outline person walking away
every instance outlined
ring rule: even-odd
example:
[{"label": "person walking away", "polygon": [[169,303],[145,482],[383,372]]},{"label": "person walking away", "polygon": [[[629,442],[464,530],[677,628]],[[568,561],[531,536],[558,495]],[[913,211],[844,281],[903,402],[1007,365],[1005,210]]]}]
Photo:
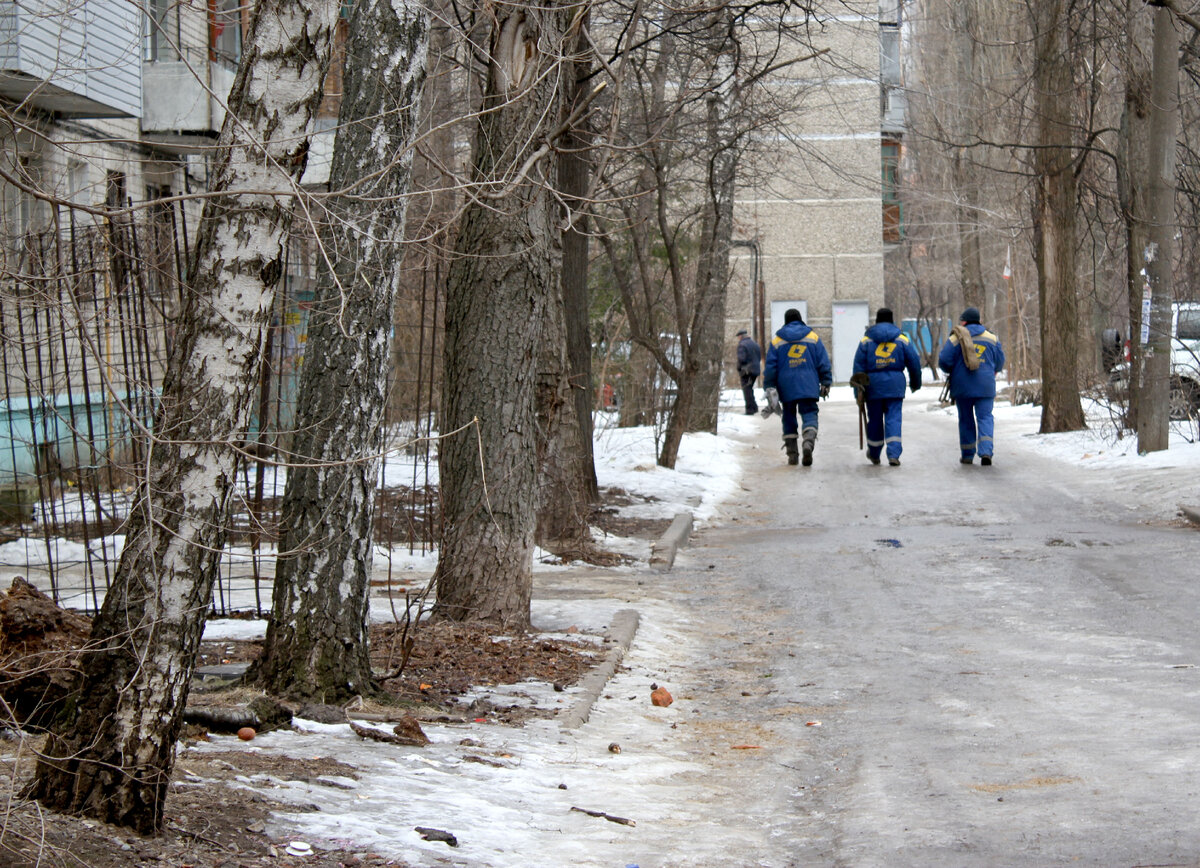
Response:
[{"label": "person walking away", "polygon": [[902,408],[906,387],[905,370],[908,376],[907,383],[915,393],[922,385],[920,357],[908,337],[895,325],[892,310],[880,307],[874,325],[868,328],[857,349],[853,366],[854,374],[867,374],[865,390],[867,458],[875,465],[880,464],[881,454],[886,447],[889,466],[899,466],[902,452]]},{"label": "person walking away", "polygon": [[737,368],[744,397],[746,415],[754,415],[758,410],[754,394],[754,388],[758,377],[761,373],[762,352],[759,346],[749,335],[746,329],[742,329],[737,332],[739,340],[737,347]]},{"label": "person walking away", "polygon": [[797,465],[799,457],[797,447],[798,431],[797,414],[802,422],[803,452],[803,466],[810,466],[818,430],[818,398],[827,396],[832,382],[831,366],[828,354],[818,334],[804,323],[799,310],[792,308],[785,311],[784,324],[776,333],[767,352],[764,374],[764,384],[770,402],[774,389],[781,404],[783,437],[789,465]]},{"label": "person walking away", "polygon": [[995,377],[1004,369],[1005,357],[1000,339],[981,325],[979,309],[968,306],[939,353],[939,367],[948,374],[951,398],[958,410],[961,463],[970,465],[978,452],[982,465],[991,466],[994,454],[994,429],[993,408],[996,391]]}]

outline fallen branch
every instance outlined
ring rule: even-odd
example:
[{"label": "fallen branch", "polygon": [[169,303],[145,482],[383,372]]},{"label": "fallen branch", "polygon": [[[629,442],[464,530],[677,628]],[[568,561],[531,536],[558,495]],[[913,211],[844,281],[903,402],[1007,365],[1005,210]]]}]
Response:
[{"label": "fallen branch", "polygon": [[636,822],[630,819],[625,818],[612,815],[599,811],[595,811],[572,806],[569,810],[583,813],[592,817],[602,818],[611,822],[623,825],[631,826],[636,826]]},{"label": "fallen branch", "polygon": [[403,721],[393,729],[393,733],[389,733],[370,727],[361,726],[352,720],[349,723],[351,730],[360,737],[385,743],[406,746],[424,746],[430,743],[415,719]]},{"label": "fallen branch", "polygon": [[203,726],[211,732],[226,733],[235,733],[243,727],[260,728],[261,722],[257,714],[245,708],[205,707],[189,707],[184,710],[183,722]]},{"label": "fallen branch", "polygon": [[443,842],[452,847],[458,847],[458,842],[456,836],[448,832],[442,830],[426,827],[415,827],[415,831],[419,833],[424,840]]}]

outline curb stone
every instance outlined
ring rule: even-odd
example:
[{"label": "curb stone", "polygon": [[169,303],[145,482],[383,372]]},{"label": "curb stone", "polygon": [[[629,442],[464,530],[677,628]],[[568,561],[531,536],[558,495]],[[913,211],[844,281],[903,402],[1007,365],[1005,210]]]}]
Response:
[{"label": "curb stone", "polygon": [[693,520],[692,513],[676,513],[671,524],[661,538],[653,545],[649,563],[652,569],[663,572],[671,569],[678,549],[681,545],[685,545],[692,529]]},{"label": "curb stone", "polygon": [[594,704],[610,678],[615,674],[617,667],[628,649],[636,632],[639,622],[639,615],[635,609],[621,609],[614,613],[607,635],[615,644],[606,654],[603,662],[580,681],[581,696],[564,717],[560,719],[560,726],[565,730],[573,730],[586,722]]}]

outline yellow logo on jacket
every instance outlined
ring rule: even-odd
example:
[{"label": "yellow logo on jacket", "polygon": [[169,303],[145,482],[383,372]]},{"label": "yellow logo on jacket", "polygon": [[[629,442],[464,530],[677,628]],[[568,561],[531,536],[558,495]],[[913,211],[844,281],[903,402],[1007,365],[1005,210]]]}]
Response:
[{"label": "yellow logo on jacket", "polygon": [[877,345],[875,352],[877,365],[883,365],[889,363],[896,348],[897,344],[893,342],[885,342]]},{"label": "yellow logo on jacket", "polygon": [[793,360],[792,365],[802,361],[806,350],[806,346],[802,344],[792,344],[788,350],[788,356]]}]

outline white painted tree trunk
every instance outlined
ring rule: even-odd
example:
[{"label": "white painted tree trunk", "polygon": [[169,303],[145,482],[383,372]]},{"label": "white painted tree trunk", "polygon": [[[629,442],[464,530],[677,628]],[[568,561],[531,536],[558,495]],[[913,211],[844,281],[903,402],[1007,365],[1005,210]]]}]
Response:
[{"label": "white painted tree trunk", "polygon": [[77,701],[58,720],[39,763],[32,793],[50,808],[82,813],[148,834],[160,829],[178,732],[224,541],[240,446],[244,442],[276,283],[282,275],[283,245],[331,55],[332,34],[340,6],[335,0],[261,0],[256,7],[219,141],[212,190],[217,194],[206,202],[191,281],[156,420],[153,447],[137,504],[124,528],[128,539],[113,584],[93,625],[94,651],[85,655],[83,679]]}]

